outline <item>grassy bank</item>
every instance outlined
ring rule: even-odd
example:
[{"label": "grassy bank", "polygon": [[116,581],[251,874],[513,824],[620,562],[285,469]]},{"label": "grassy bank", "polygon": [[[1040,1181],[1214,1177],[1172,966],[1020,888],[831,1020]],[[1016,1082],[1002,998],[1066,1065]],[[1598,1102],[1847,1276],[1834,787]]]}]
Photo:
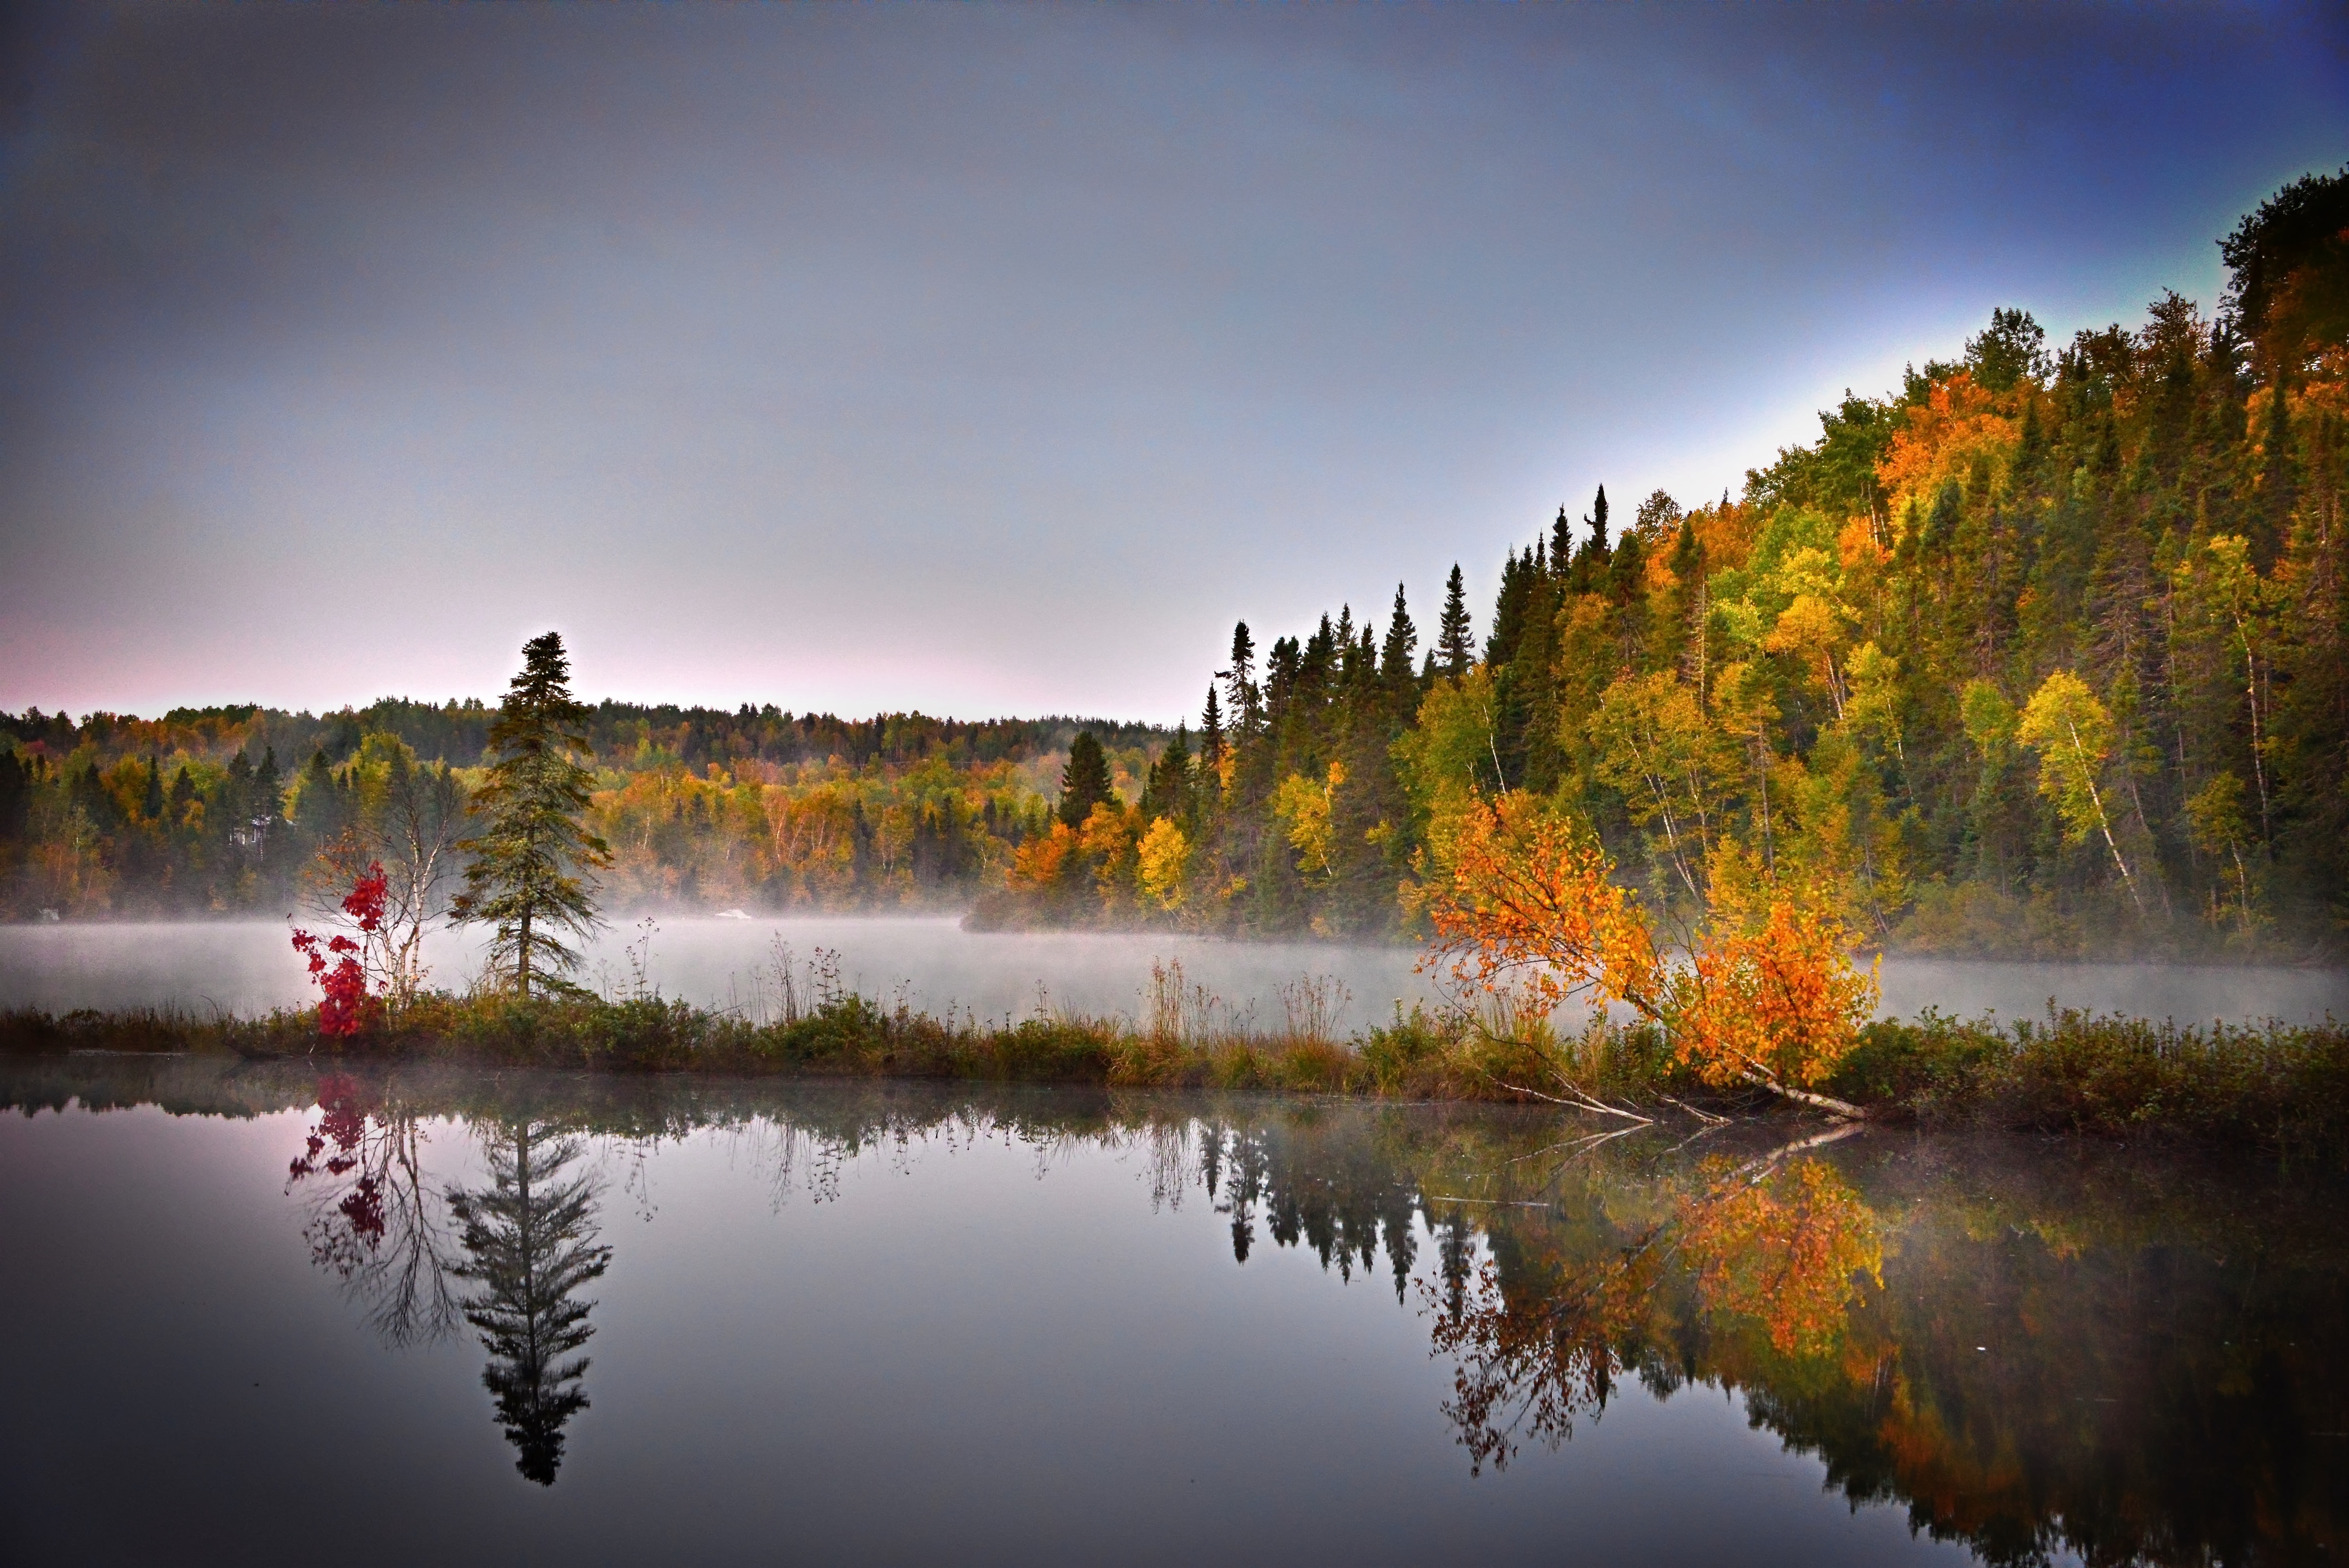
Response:
[{"label": "grassy bank", "polygon": [[[1773,1109],[1767,1098],[1711,1091],[1679,1068],[1653,1028],[1606,1026],[1566,1036],[1541,1027],[1506,1032],[1418,1009],[1344,1038],[1312,1026],[1274,1031],[1201,1028],[1164,1009],[1153,1020],[1059,1013],[1002,1022],[945,1018],[848,994],[785,1017],[761,1018],[659,998],[524,1000],[503,995],[431,996],[343,1040],[321,1038],[314,1011],[287,1009],[252,1018],[155,1011],[0,1014],[0,1050],[16,1054],[97,1050],[420,1061],[614,1071],[890,1078],[1281,1090],[1403,1099],[1510,1101],[1577,1094],[1651,1115],[1754,1113]],[[1953,1019],[1929,1013],[1915,1020],[1876,1022],[1823,1088],[1887,1121],[2117,1137],[2166,1137],[2349,1158],[2349,1031],[2336,1026],[2187,1026],[2062,1011],[2028,1024]]]}]

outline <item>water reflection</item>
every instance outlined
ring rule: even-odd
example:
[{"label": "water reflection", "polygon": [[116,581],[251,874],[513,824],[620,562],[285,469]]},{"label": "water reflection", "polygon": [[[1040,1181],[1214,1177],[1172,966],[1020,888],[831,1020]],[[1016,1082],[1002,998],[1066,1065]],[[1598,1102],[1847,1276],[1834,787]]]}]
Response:
[{"label": "water reflection", "polygon": [[409,1104],[386,1102],[349,1075],[332,1075],[319,1082],[318,1114],[288,1172],[287,1189],[303,1202],[303,1233],[317,1265],[338,1277],[378,1338],[395,1349],[430,1344],[454,1331],[460,1310],[446,1268],[451,1243],[445,1205],[424,1176],[425,1122]]},{"label": "water reflection", "polygon": [[595,1332],[587,1320],[594,1305],[574,1294],[607,1269],[612,1249],[596,1243],[595,1181],[587,1171],[566,1173],[582,1158],[582,1141],[547,1122],[524,1119],[483,1128],[492,1178],[488,1185],[450,1192],[450,1208],[461,1225],[465,1259],[450,1272],[479,1287],[460,1304],[491,1357],[482,1377],[523,1477],[551,1487],[562,1460],[564,1425],[589,1403],[581,1386],[590,1360],[575,1354]]},{"label": "water reflection", "polygon": [[861,1158],[905,1168],[993,1140],[1031,1148],[1040,1177],[1077,1160],[1122,1159],[1135,1179],[1133,1212],[1205,1197],[1232,1269],[1292,1248],[1416,1314],[1452,1378],[1441,1398],[1462,1470],[1538,1473],[1607,1439],[1626,1391],[1667,1399],[1695,1387],[1737,1393],[1751,1421],[1824,1465],[1827,1484],[1855,1502],[1899,1505],[1917,1529],[1995,1563],[2262,1563],[2330,1560],[2349,1489],[2349,1262],[2336,1179],[2103,1147],[1739,1129],[1599,1140],[1552,1118],[1521,1112],[1078,1091],[986,1092],[882,1084],[829,1086],[408,1075],[298,1080],[273,1067],[50,1064],[7,1069],[8,1104],[148,1103],[233,1114],[304,1108],[305,1138],[287,1186],[314,1256],[389,1342],[419,1345],[471,1324],[491,1358],[482,1380],[523,1475],[544,1485],[559,1472],[567,1422],[585,1405],[592,1285],[615,1257],[597,1233],[598,1176],[669,1139],[731,1140],[737,1180],[823,1202],[830,1229],[886,1222],[852,1172]]},{"label": "water reflection", "polygon": [[[475,1122],[490,1178],[485,1183],[433,1192],[424,1174],[422,1119],[413,1100],[371,1091],[346,1074],[319,1081],[316,1117],[289,1170],[287,1191],[301,1195],[304,1233],[316,1265],[336,1277],[386,1346],[406,1349],[447,1337],[460,1319],[476,1329],[490,1357],[481,1378],[524,1478],[551,1487],[561,1466],[565,1425],[589,1404],[582,1386],[590,1358],[576,1355],[595,1331],[587,1319],[595,1303],[575,1296],[581,1287],[606,1272],[612,1249],[597,1243],[596,1181],[581,1164],[585,1140],[561,1123],[523,1116]],[[455,1284],[475,1287],[460,1297]]]},{"label": "water reflection", "polygon": [[1867,1147],[1675,1167],[1595,1166],[1554,1181],[1555,1215],[1497,1219],[1487,1232],[1492,1258],[1466,1304],[1438,1315],[1433,1339],[1458,1367],[1451,1415],[1474,1463],[1503,1464],[1521,1443],[1561,1444],[1626,1376],[1661,1398],[1693,1384],[1744,1391],[1751,1418],[1826,1463],[1829,1481],[1855,1502],[1905,1503],[1913,1527],[2000,1563],[2253,1563],[2326,1560],[2349,1498],[2344,1258],[2332,1202],[2232,1172],[2196,1172],[2099,1152]]}]

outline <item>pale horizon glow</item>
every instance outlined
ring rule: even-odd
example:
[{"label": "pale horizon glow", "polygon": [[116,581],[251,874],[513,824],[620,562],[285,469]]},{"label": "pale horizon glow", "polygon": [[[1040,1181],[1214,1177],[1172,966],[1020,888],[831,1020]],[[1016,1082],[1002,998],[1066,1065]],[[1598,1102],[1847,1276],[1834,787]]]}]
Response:
[{"label": "pale horizon glow", "polygon": [[1456,560],[1483,626],[1503,553],[1605,485],[1620,518],[1658,486],[1690,504],[1738,488],[1844,392],[1889,390],[1906,363],[1954,355],[1996,304],[2030,307],[2057,342],[2177,289],[2215,308],[2222,279],[2213,241],[2269,191],[2349,150],[2349,34],[2332,7],[1752,10],[438,9],[93,6],[36,11],[0,100],[0,707],[141,712],[242,701],[321,711],[390,696],[497,699],[528,635],[560,629],[585,697],[835,712],[1192,718],[1238,617],[1267,643],[1344,603],[1381,623],[1400,578],[1424,638]]}]

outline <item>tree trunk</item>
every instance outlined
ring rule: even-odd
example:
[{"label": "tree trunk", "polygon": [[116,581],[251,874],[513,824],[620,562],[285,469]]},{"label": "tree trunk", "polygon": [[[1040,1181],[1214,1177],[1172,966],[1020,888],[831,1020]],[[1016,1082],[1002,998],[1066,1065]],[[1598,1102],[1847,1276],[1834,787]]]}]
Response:
[{"label": "tree trunk", "polygon": [[1867,1109],[1837,1099],[1790,1087],[1759,1068],[1748,1068],[1744,1076],[1746,1080],[1775,1094],[1848,1121],[1862,1121],[1869,1119],[1870,1114]]}]

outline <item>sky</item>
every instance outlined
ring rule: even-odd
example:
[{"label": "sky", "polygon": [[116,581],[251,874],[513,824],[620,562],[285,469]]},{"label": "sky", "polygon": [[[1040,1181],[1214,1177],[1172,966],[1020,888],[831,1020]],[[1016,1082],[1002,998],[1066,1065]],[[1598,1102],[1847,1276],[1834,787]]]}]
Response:
[{"label": "sky", "polygon": [[838,711],[1194,717],[1238,618],[1265,644],[1347,603],[1382,621],[1400,581],[1424,636],[1457,561],[1483,625],[1503,554],[1605,484],[1619,517],[1658,487],[1688,504],[1735,490],[1848,388],[1880,394],[1910,361],[1952,356],[1997,304],[2028,307],[2055,337],[2142,314],[2166,286],[2215,307],[2225,282],[2213,242],[2274,188],[2349,160],[2349,12],[2237,5],[473,8],[150,5],[13,8],[0,40],[0,707],[138,712],[248,700],[322,710],[387,695],[496,697],[532,634],[562,632],[584,696]]}]

